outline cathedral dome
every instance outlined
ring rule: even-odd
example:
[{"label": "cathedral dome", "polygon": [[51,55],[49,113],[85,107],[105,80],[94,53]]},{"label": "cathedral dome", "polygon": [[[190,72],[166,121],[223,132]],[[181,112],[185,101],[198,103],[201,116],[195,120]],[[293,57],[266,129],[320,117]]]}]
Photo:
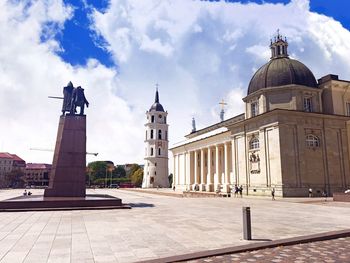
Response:
[{"label": "cathedral dome", "polygon": [[157,111],[164,112],[164,110],[163,106],[159,103],[154,103],[151,107],[149,111]]},{"label": "cathedral dome", "polygon": [[317,83],[315,78],[311,70],[302,63],[296,60],[289,58],[287,52],[287,41],[282,39],[281,35],[278,34],[277,38],[276,38],[274,43],[271,42],[270,48],[272,53],[271,60],[256,71],[249,84],[248,91],[248,95],[258,90],[266,88],[275,87],[293,84],[300,85],[309,86],[307,87],[317,88]]}]

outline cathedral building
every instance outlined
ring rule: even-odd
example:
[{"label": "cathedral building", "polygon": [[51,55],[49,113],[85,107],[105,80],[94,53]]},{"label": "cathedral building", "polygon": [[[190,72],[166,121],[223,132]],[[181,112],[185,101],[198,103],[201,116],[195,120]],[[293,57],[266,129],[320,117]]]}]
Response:
[{"label": "cathedral building", "polygon": [[145,137],[146,148],[145,149],[145,159],[144,174],[143,179],[142,188],[169,187],[168,172],[168,134],[167,113],[159,102],[159,94],[157,88],[155,96],[155,101],[151,108],[146,112],[147,118]]},{"label": "cathedral building", "polygon": [[309,68],[299,61],[289,58],[287,40],[278,34],[274,41],[270,41],[271,59],[254,74],[247,89],[247,96],[243,98],[245,105],[245,112],[239,115],[202,129],[194,131],[186,136],[186,140],[174,145],[172,149],[174,172],[174,185],[177,189],[215,192],[216,191],[227,192],[236,185],[243,187],[243,195],[269,195],[274,188],[276,197],[307,196],[310,187],[317,196],[325,190],[328,194],[350,188],[350,149],[350,81],[339,79],[337,75],[326,75],[317,81]]}]

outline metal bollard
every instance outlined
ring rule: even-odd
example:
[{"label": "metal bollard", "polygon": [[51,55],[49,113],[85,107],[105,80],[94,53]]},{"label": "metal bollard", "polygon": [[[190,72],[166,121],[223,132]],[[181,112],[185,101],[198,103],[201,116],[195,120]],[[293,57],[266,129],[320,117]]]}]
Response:
[{"label": "metal bollard", "polygon": [[243,207],[243,236],[244,240],[251,240],[251,218],[250,207]]}]

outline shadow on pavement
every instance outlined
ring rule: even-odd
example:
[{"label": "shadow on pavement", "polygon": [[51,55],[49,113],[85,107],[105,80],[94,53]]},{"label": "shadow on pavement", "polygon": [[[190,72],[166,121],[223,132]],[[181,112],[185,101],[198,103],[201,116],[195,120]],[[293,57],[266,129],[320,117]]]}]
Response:
[{"label": "shadow on pavement", "polygon": [[273,241],[270,239],[264,239],[256,238],[252,238],[251,241]]},{"label": "shadow on pavement", "polygon": [[143,203],[129,203],[128,205],[132,207],[144,208],[149,207],[154,207],[154,206],[153,204]]}]

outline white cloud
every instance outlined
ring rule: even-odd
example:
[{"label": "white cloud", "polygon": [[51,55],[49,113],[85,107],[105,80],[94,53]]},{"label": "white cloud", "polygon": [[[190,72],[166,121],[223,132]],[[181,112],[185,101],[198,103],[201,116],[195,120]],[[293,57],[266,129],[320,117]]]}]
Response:
[{"label": "white cloud", "polygon": [[[246,90],[254,71],[268,61],[270,39],[277,28],[288,37],[290,56],[300,60],[312,70],[317,78],[330,73],[339,74],[342,79],[350,79],[350,33],[332,18],[310,12],[308,0],[294,0],[287,5],[279,4],[248,4],[220,2],[177,0],[160,1],[156,0],[111,0],[109,7],[102,11],[94,10],[91,15],[92,29],[106,40],[106,47],[118,65],[118,70],[101,65],[98,61],[90,59],[85,66],[74,67],[62,61],[54,52],[62,47],[51,37],[63,28],[64,22],[74,14],[72,8],[58,1],[36,1],[28,7],[23,3],[0,1],[0,124],[0,150],[18,153],[29,161],[51,161],[47,153],[29,152],[29,147],[54,147],[60,105],[60,101],[48,101],[47,95],[60,95],[63,87],[70,79],[75,84],[84,87],[91,106],[88,110],[88,150],[100,152],[99,159],[110,159],[118,163],[127,162],[142,162],[145,112],[153,104],[155,82],[160,83],[160,101],[169,113],[171,143],[182,140],[182,136],[190,132],[192,115],[196,117],[197,129],[219,121],[219,102],[223,97],[228,103],[225,117],[229,118],[244,111],[244,107],[241,98],[246,94]],[[42,42],[43,30],[46,35]]]},{"label": "white cloud", "polygon": [[[151,1],[136,1],[112,0],[108,11],[101,13],[97,11],[93,16],[95,30],[106,39],[117,63],[121,66],[120,80],[125,86],[124,95],[139,105],[148,105],[150,101],[137,98],[132,95],[136,91],[143,98],[148,98],[156,81],[161,83],[161,101],[170,114],[169,119],[174,141],[181,140],[181,136],[190,130],[190,122],[192,115],[196,117],[198,129],[219,120],[219,102],[223,97],[229,102],[226,117],[244,110],[244,106],[241,97],[245,95],[246,89],[254,71],[267,62],[270,56],[269,43],[275,31],[279,28],[283,34],[288,36],[290,46],[289,51],[292,57],[299,59],[312,69],[317,78],[334,71],[342,76],[349,76],[349,67],[344,58],[349,56],[350,33],[331,18],[310,12],[308,0],[294,0],[287,4],[249,4],[201,1]],[[118,47],[122,42],[114,37],[120,25],[129,25],[129,40],[126,46],[129,51],[127,58],[119,53],[126,47]],[[145,47],[151,40],[152,46],[152,54]],[[120,10],[126,11],[121,17]]]},{"label": "white cloud", "polygon": [[49,100],[46,96],[51,95],[61,96],[63,86],[70,80],[76,85],[80,85],[85,88],[86,94],[91,106],[87,111],[88,119],[88,151],[100,152],[99,159],[111,159],[118,162],[125,162],[133,158],[137,160],[142,159],[142,154],[135,150],[143,138],[138,131],[142,129],[143,116],[139,109],[131,109],[130,105],[123,99],[117,96],[119,83],[115,69],[105,67],[95,60],[90,59],[85,66],[74,67],[62,61],[54,52],[59,46],[55,40],[49,37],[46,42],[40,43],[42,31],[48,23],[58,23],[57,28],[62,28],[64,21],[71,16],[71,8],[58,1],[47,4],[38,1],[28,7],[20,3],[0,3],[1,16],[0,29],[2,33],[0,37],[0,80],[1,84],[0,109],[0,121],[1,125],[0,134],[0,151],[7,151],[18,154],[30,162],[52,162],[52,154],[45,152],[39,152],[29,151],[30,147],[49,148],[54,148],[61,105],[61,101]]}]

